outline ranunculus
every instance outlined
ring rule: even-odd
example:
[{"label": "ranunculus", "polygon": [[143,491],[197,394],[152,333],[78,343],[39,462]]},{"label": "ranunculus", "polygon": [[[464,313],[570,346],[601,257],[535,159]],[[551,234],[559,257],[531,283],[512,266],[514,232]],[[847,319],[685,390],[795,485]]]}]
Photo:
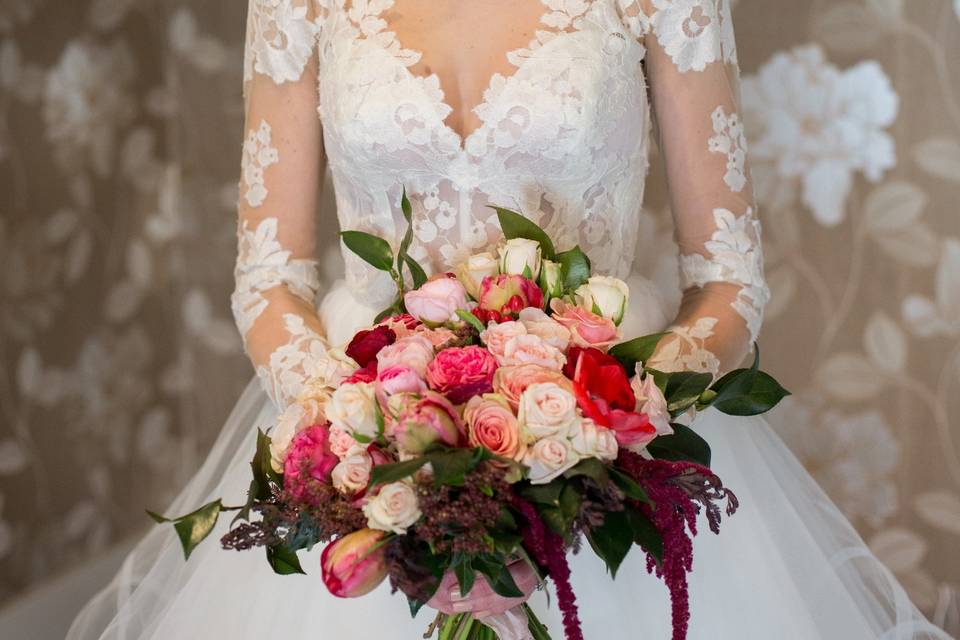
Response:
[{"label": "ranunculus", "polygon": [[514,337],[507,341],[504,347],[503,357],[498,358],[499,364],[506,365],[535,364],[560,371],[566,361],[564,354],[558,349],[543,341],[539,336],[528,334]]},{"label": "ranunculus", "polygon": [[434,347],[428,339],[422,335],[416,333],[400,339],[381,350],[377,355],[378,371],[382,371],[390,367],[398,365],[406,366],[416,371],[419,376],[425,377],[427,365],[435,356]]},{"label": "ranunculus", "polygon": [[581,457],[593,457],[603,460],[613,460],[617,457],[618,449],[618,443],[614,430],[598,425],[587,417],[577,422],[570,428],[569,437],[572,447]]},{"label": "ranunculus", "polygon": [[560,264],[549,260],[542,260],[540,276],[538,280],[538,284],[547,300],[563,296],[563,285],[562,270]]},{"label": "ranunculus", "polygon": [[500,272],[504,274],[521,275],[536,281],[540,273],[541,265],[541,248],[539,242],[524,238],[512,238],[507,240],[498,247],[498,252],[500,259]]},{"label": "ranunculus", "polygon": [[626,309],[629,297],[629,288],[625,282],[617,278],[606,276],[591,276],[586,283],[578,287],[574,293],[576,304],[581,307],[611,320],[617,325],[621,323]]},{"label": "ranunculus", "polygon": [[372,458],[364,446],[358,445],[351,448],[347,455],[333,469],[331,475],[331,482],[336,489],[342,493],[353,494],[366,488],[369,482],[373,464]]},{"label": "ranunculus", "polygon": [[501,366],[494,374],[493,384],[494,392],[504,397],[514,410],[518,409],[522,393],[532,384],[550,382],[554,383],[572,393],[573,389],[572,382],[560,372],[534,364],[525,364],[523,365]]},{"label": "ranunculus", "polygon": [[526,445],[522,438],[518,421],[505,398],[496,394],[471,397],[464,410],[464,419],[467,424],[469,444],[475,447],[484,447],[496,455],[520,461],[526,451]]},{"label": "ranunculus", "polygon": [[271,465],[277,473],[282,473],[286,456],[295,435],[306,428],[323,421],[324,415],[319,402],[309,400],[304,402],[300,402],[289,404],[278,417],[276,426],[270,433],[270,439]]},{"label": "ranunculus", "polygon": [[398,393],[418,393],[426,390],[427,386],[425,382],[413,368],[403,365],[395,365],[381,370],[377,377],[376,386],[376,395],[382,406],[386,406],[389,398]]},{"label": "ranunculus", "polygon": [[385,552],[381,544],[384,536],[383,532],[370,529],[362,529],[346,535],[326,545],[321,555],[322,580],[332,595],[343,598],[360,597],[370,592],[384,580],[388,573],[385,558]]},{"label": "ranunculus", "polygon": [[499,267],[497,260],[491,252],[482,252],[471,256],[457,267],[456,272],[457,277],[464,286],[466,290],[474,299],[478,298],[481,284],[486,277],[498,275]]},{"label": "ranunculus", "polygon": [[393,398],[407,398],[393,422],[392,435],[401,451],[408,454],[422,454],[433,444],[438,443],[448,446],[457,446],[461,442],[463,431],[461,420],[454,406],[444,396],[432,391],[426,391],[417,398],[412,398],[407,394],[399,394]]},{"label": "ranunculus", "polygon": [[578,463],[580,458],[566,437],[542,438],[529,447],[523,461],[529,468],[528,478],[531,484],[544,484],[549,482]]},{"label": "ranunculus", "polygon": [[335,454],[341,460],[347,456],[353,447],[357,446],[358,442],[348,431],[340,427],[331,425],[328,430],[329,432],[329,445],[331,452]]},{"label": "ranunculus", "polygon": [[529,385],[521,396],[518,412],[518,417],[526,435],[535,440],[546,437],[565,437],[571,425],[578,419],[576,398],[569,390],[550,382]]},{"label": "ranunculus", "polygon": [[636,374],[631,381],[631,387],[636,398],[636,411],[647,416],[650,422],[654,427],[658,435],[669,435],[673,433],[673,429],[670,424],[671,419],[666,400],[662,392],[656,384],[653,376],[643,372],[642,366],[638,363],[636,370]]},{"label": "ranunculus", "polygon": [[331,472],[340,460],[329,449],[329,435],[326,425],[317,424],[297,433],[292,442],[283,466],[284,478],[284,489],[298,500],[309,501],[313,483],[325,483],[329,481]]},{"label": "ranunculus", "polygon": [[368,528],[390,532],[401,535],[420,518],[421,513],[415,491],[410,483],[401,481],[383,485],[375,495],[369,498],[363,506],[363,511],[368,520]]},{"label": "ranunculus", "polygon": [[438,324],[459,319],[456,313],[458,309],[468,309],[465,287],[451,274],[441,274],[431,278],[418,289],[409,291],[404,296],[404,303],[409,313],[424,322]]},{"label": "ranunculus", "polygon": [[506,321],[504,322],[490,322],[485,330],[479,334],[479,338],[489,351],[492,354],[499,360],[503,355],[507,341],[514,337],[527,334],[527,329],[523,324],[517,321]]},{"label": "ranunculus", "polygon": [[596,349],[572,347],[568,353],[568,361],[563,372],[580,385],[592,395],[603,400],[609,407],[631,411],[635,409],[636,401],[630,382],[622,365],[613,357]]},{"label": "ranunculus", "polygon": [[573,344],[583,347],[591,347],[603,350],[607,349],[619,340],[620,334],[612,320],[593,313],[583,308],[569,304],[558,298],[550,301],[553,312],[553,319],[565,326],[571,333],[571,339]]},{"label": "ranunculus", "polygon": [[657,436],[657,430],[650,422],[646,415],[630,411],[625,411],[618,409],[613,409],[609,413],[610,428],[614,431],[618,444],[636,453],[641,450]]},{"label": "ranunculus", "polygon": [[355,360],[361,367],[365,367],[376,359],[376,355],[382,348],[395,342],[397,337],[396,332],[392,329],[383,325],[379,325],[370,329],[362,330],[356,333],[346,349],[346,354]]},{"label": "ranunculus", "polygon": [[543,308],[543,293],[533,281],[519,275],[500,274],[502,275],[486,277],[482,282],[478,299],[478,310],[494,312],[507,316],[515,315],[523,308],[530,306]]},{"label": "ranunculus", "polygon": [[566,351],[569,345],[571,335],[569,330],[538,308],[529,307],[520,311],[518,318],[519,322],[524,326],[529,334],[538,336],[545,342],[561,351]]},{"label": "ranunculus", "polygon": [[353,435],[358,435],[365,438],[372,439],[377,436],[377,412],[374,383],[358,383],[354,384],[343,384],[335,390],[327,407],[327,417],[333,425],[343,429]]},{"label": "ranunculus", "polygon": [[453,404],[461,404],[471,397],[492,391],[492,379],[498,365],[493,355],[484,348],[473,345],[473,346],[449,348],[439,352],[427,368],[426,380],[431,388],[447,397]]}]

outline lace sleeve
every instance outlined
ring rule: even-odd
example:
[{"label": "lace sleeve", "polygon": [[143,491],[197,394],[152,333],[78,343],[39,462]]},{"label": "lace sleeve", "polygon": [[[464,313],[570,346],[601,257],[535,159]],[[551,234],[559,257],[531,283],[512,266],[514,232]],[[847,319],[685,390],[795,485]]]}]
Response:
[{"label": "lace sleeve", "polygon": [[316,43],[320,25],[311,0],[249,0],[244,71],[245,139],[242,147],[237,254],[232,310],[246,349],[269,396],[281,409],[296,398],[307,378],[314,376],[329,353],[314,306],[319,283],[315,253],[317,188],[323,161],[317,105],[318,101]]},{"label": "lace sleeve", "polygon": [[671,329],[673,334],[662,342],[649,365],[667,371],[686,369],[717,373],[738,366],[758,333],[769,293],[764,281],[759,222],[755,213],[743,125],[739,113],[739,71],[729,0],[619,0],[623,21],[647,48],[646,62],[659,143],[664,156],[680,258],[681,281],[685,291],[679,313]]}]

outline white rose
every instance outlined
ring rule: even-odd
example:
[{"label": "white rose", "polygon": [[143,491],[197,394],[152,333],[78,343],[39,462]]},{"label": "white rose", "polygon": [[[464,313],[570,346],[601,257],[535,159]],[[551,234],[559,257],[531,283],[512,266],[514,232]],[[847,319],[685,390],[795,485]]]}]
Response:
[{"label": "white rose", "polygon": [[404,482],[394,482],[383,486],[378,493],[367,501],[363,506],[363,511],[367,518],[367,525],[372,529],[393,532],[400,535],[405,534],[407,529],[419,519],[421,515],[416,494],[411,484]]},{"label": "white rose", "polygon": [[553,382],[533,383],[521,394],[518,412],[518,418],[528,437],[535,439],[554,437],[566,437],[569,428],[577,419],[577,402],[575,396],[567,390]]},{"label": "white rose", "polygon": [[557,371],[561,371],[567,359],[562,351],[547,343],[540,336],[529,334],[512,337],[505,342],[503,350],[503,355],[497,358],[499,365],[511,365],[534,364]]},{"label": "white rose", "polygon": [[540,337],[543,341],[561,351],[566,351],[572,335],[568,329],[548,315],[541,309],[533,307],[526,307],[519,312],[518,317],[519,322],[526,328],[527,333]]},{"label": "white rose", "polygon": [[563,293],[562,269],[558,263],[548,260],[542,260],[540,276],[538,281],[538,285],[543,292],[547,303],[552,298],[561,297]]},{"label": "white rose", "polygon": [[532,280],[536,281],[540,273],[541,265],[541,250],[540,245],[537,241],[524,238],[514,238],[508,240],[497,248],[500,258],[500,273],[515,275],[524,275]]},{"label": "white rose", "polygon": [[562,437],[540,439],[530,448],[524,458],[523,463],[529,467],[528,478],[532,484],[546,484],[579,462],[580,458],[567,439]]},{"label": "white rose", "polygon": [[642,371],[642,365],[638,364],[636,374],[631,381],[631,386],[636,398],[636,411],[647,416],[651,423],[656,429],[658,435],[669,435],[674,432],[670,424],[671,418],[665,397],[655,382],[653,376],[646,374]]},{"label": "white rose", "polygon": [[586,283],[577,288],[574,294],[577,305],[612,320],[615,324],[619,325],[623,318],[629,298],[629,289],[625,282],[617,278],[606,276],[591,276]]},{"label": "white rose", "polygon": [[570,428],[569,437],[573,450],[582,457],[593,457],[603,460],[612,460],[616,458],[618,453],[618,444],[614,432],[610,429],[599,426],[589,418],[585,418],[576,423]]},{"label": "white rose", "polygon": [[276,472],[282,473],[285,459],[292,440],[297,433],[323,420],[323,412],[318,402],[292,403],[278,416],[276,426],[270,433],[270,439],[271,465]]},{"label": "white rose", "polygon": [[332,471],[331,478],[333,486],[342,493],[355,493],[367,487],[369,482],[373,466],[372,458],[363,446],[355,446],[349,451],[347,456],[340,461]]},{"label": "white rose", "polygon": [[474,299],[478,298],[481,284],[485,277],[499,275],[499,265],[495,256],[489,252],[482,252],[471,256],[456,268],[455,274],[467,291]]},{"label": "white rose", "polygon": [[342,385],[335,390],[327,406],[326,416],[333,426],[339,427],[352,435],[359,435],[373,440],[377,435],[377,421],[375,387],[374,383],[352,383]]}]

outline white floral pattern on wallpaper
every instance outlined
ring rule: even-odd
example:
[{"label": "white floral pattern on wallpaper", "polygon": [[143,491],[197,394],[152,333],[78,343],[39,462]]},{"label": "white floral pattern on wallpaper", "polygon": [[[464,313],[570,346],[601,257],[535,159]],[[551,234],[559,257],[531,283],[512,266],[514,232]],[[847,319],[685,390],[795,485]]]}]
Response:
[{"label": "white floral pattern on wallpaper", "polygon": [[[273,161],[269,129],[252,132],[244,151],[241,121],[243,3],[113,0],[55,3],[44,0],[0,0],[0,188],[10,205],[0,219],[0,573],[0,600],[33,585],[146,526],[142,507],[162,506],[196,463],[251,375],[230,317],[236,200],[260,200],[258,173]],[[954,547],[960,521],[960,238],[955,195],[960,187],[960,68],[950,63],[960,36],[960,2],[885,0],[779,2],[737,1],[744,113],[715,113],[710,152],[726,156],[728,187],[742,188],[747,141],[765,234],[765,267],[772,294],[760,340],[765,364],[795,392],[772,419],[783,437],[927,613],[954,633],[960,632],[960,559]],[[689,37],[669,43],[671,55],[690,68],[734,54],[732,47],[704,48],[697,30],[720,29],[728,43],[731,21],[700,0],[655,0],[665,19],[687,21]],[[637,267],[676,290],[679,282],[667,215],[644,219]],[[248,64],[270,65],[279,75],[299,65],[304,52],[284,49],[282,37]],[[664,185],[650,180],[650,206],[663,214]],[[288,16],[281,11],[261,19],[262,28],[282,31]],[[277,4],[300,11],[300,1]]]}]

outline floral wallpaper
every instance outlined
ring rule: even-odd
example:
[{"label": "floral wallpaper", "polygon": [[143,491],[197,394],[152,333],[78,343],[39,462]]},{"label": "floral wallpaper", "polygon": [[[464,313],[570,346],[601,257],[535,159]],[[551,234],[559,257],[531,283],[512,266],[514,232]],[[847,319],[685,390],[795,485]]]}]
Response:
[{"label": "floral wallpaper", "polygon": [[[223,0],[192,4],[181,0],[0,0],[0,391],[0,600],[8,599],[148,526],[142,508],[166,504],[195,468],[251,374],[229,315],[241,133],[241,55],[245,3]],[[767,273],[774,296],[760,340],[764,365],[794,391],[770,421],[930,617],[956,635],[960,627],[960,393],[960,167],[960,0],[737,0],[735,7],[748,137],[764,229]],[[655,160],[637,267],[674,292],[678,277],[661,171]],[[330,250],[325,276],[337,273],[337,255]],[[320,216],[334,221],[328,189]]]}]

